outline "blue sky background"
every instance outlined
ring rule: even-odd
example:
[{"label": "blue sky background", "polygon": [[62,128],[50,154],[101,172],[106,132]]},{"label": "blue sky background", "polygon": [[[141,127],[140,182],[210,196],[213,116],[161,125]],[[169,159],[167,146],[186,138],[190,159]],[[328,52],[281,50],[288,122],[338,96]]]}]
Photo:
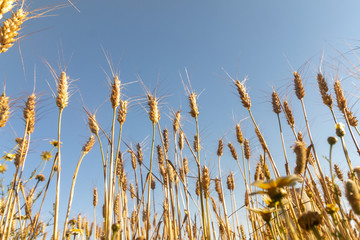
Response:
[{"label": "blue sky background", "polygon": [[[226,144],[229,140],[235,143],[234,125],[240,121],[244,133],[250,140],[253,156],[252,163],[256,165],[261,151],[252,126],[231,82],[227,78],[223,68],[232,76],[241,79],[248,75],[247,85],[253,104],[252,110],[269,144],[279,169],[284,173],[283,160],[276,116],[271,109],[271,86],[275,87],[283,99],[288,98],[295,112],[297,129],[305,132],[306,127],[301,117],[299,102],[293,96],[292,73],[295,69],[302,74],[306,90],[305,100],[319,157],[328,154],[326,138],[335,133],[330,113],[321,102],[315,77],[323,52],[325,56],[323,69],[331,85],[333,75],[339,72],[354,112],[358,115],[357,94],[358,79],[349,77],[350,71],[341,65],[349,65],[339,51],[357,65],[356,51],[347,52],[359,45],[360,3],[356,1],[202,1],[145,1],[83,0],[75,3],[80,13],[71,7],[52,11],[47,17],[31,20],[25,23],[20,42],[0,57],[0,83],[6,81],[6,93],[14,99],[15,108],[9,124],[0,131],[0,153],[6,152],[14,146],[13,139],[23,134],[22,108],[25,96],[31,93],[34,85],[34,69],[36,69],[36,93],[40,94],[35,133],[32,137],[33,143],[26,165],[29,172],[39,163],[41,152],[51,148],[48,140],[56,138],[57,110],[49,85],[54,91],[55,83],[44,61],[48,61],[57,72],[67,65],[67,73],[73,81],[69,107],[65,109],[63,117],[62,140],[63,144],[61,208],[66,208],[72,175],[83,144],[90,134],[83,105],[92,112],[97,111],[97,118],[102,127],[109,131],[111,124],[111,109],[109,101],[109,82],[105,76],[111,74],[103,49],[110,54],[114,65],[124,83],[130,83],[124,89],[125,98],[144,99],[144,91],[140,83],[136,82],[140,76],[146,87],[152,91],[156,88],[158,96],[164,97],[161,103],[161,125],[172,130],[171,110],[182,110],[184,127],[190,139],[195,132],[195,126],[190,116],[187,99],[179,74],[188,69],[193,90],[201,94],[198,101],[200,109],[200,131],[203,148],[202,159],[210,166],[212,178],[218,175],[216,151],[218,139],[223,136]],[[84,160],[78,177],[71,216],[81,212],[92,218],[92,190],[95,186],[102,188],[101,161],[97,144]],[[149,156],[151,124],[144,109],[145,103],[133,102],[124,127],[123,140],[129,144],[145,141],[146,156]],[[223,160],[223,177],[233,170],[238,180],[237,187],[241,186],[240,173],[227,150]],[[290,148],[294,140],[284,118],[282,119],[288,154],[293,170],[295,157]],[[30,10],[60,2],[55,0],[43,1],[33,1],[27,3]],[[52,207],[55,185],[53,181],[47,197],[48,209],[42,212],[45,218]],[[344,170],[347,166],[342,154],[335,160]],[[131,165],[128,160],[129,182],[133,180]],[[10,164],[8,172],[12,173],[14,167]],[[340,145],[334,150],[341,154]],[[349,138],[350,152],[354,152]],[[326,170],[327,162],[323,160],[323,165]],[[354,155],[354,166],[357,160]]]}]

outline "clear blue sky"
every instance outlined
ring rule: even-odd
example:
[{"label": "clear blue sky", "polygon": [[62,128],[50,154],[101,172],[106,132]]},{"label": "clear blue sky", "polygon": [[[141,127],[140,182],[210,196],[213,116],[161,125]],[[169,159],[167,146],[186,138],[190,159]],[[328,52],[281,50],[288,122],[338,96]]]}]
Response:
[{"label": "clear blue sky", "polygon": [[[322,151],[320,155],[328,155],[327,145],[323,144],[328,136],[334,134],[330,114],[321,103],[314,77],[323,51],[325,55],[325,73],[336,74],[336,67],[346,60],[338,55],[337,50],[343,53],[358,46],[360,17],[359,13],[360,5],[359,1],[242,1],[238,0],[220,1],[149,1],[81,0],[75,3],[80,13],[71,7],[56,10],[41,18],[25,22],[21,42],[0,56],[0,83],[6,80],[7,95],[16,98],[16,106],[9,125],[0,131],[0,153],[11,150],[14,137],[23,135],[22,112],[23,98],[32,91],[34,82],[34,69],[36,69],[36,90],[41,96],[38,106],[37,123],[32,146],[26,165],[29,172],[39,163],[41,152],[50,148],[47,140],[56,138],[57,109],[48,84],[54,89],[56,85],[43,61],[47,60],[58,72],[58,65],[67,66],[67,73],[73,81],[73,94],[63,116],[63,153],[61,207],[66,208],[71,179],[82,145],[90,135],[86,123],[86,114],[82,109],[83,105],[91,111],[97,110],[97,118],[104,129],[109,131],[111,124],[111,108],[108,100],[109,84],[105,73],[111,74],[102,48],[111,54],[114,66],[118,68],[121,80],[125,83],[135,82],[138,74],[150,90],[157,88],[159,96],[165,97],[161,103],[161,125],[171,129],[170,109],[182,109],[185,128],[190,137],[195,133],[195,127],[188,113],[188,103],[179,75],[186,67],[190,73],[192,88],[201,95],[199,99],[201,136],[203,143],[203,158],[210,167],[212,176],[217,176],[216,157],[217,140],[222,137],[227,141],[235,142],[234,131],[235,123],[248,117],[231,83],[226,78],[223,68],[231,75],[240,79],[248,75],[247,84],[253,104],[254,114],[282,171],[283,156],[281,150],[276,117],[271,110],[270,96],[272,84],[284,98],[287,94],[294,109],[299,109],[300,105],[293,96],[292,75],[293,68],[303,74],[307,93],[305,101],[314,130],[314,140]],[[72,212],[73,216],[79,212],[92,216],[92,187],[102,188],[101,161],[97,145],[84,160],[78,178]],[[126,143],[135,145],[151,135],[151,125],[143,106],[134,103],[129,112],[123,135]],[[253,163],[257,162],[260,148],[249,120],[245,119],[242,123],[244,134],[250,139],[253,152]],[[145,95],[139,82],[127,85],[123,92],[127,97],[139,99]],[[228,152],[223,162],[224,176],[237,167]],[[49,4],[60,4],[57,0],[45,1],[32,0],[28,4],[30,10]],[[341,70],[340,75],[344,80],[344,84],[352,88],[352,83],[358,84],[357,80],[348,77],[349,72]],[[290,131],[286,127],[285,134],[290,159],[295,160],[290,146],[293,139]],[[298,129],[305,131],[305,124],[299,118]],[[355,103],[356,99],[349,90],[350,104]],[[54,195],[55,184],[51,184],[49,196]],[[150,143],[148,139],[145,145],[148,157]],[[53,197],[48,197],[48,211]],[[236,177],[240,179],[239,171],[234,170]],[[126,166],[130,173],[131,166],[129,162]],[[14,167],[10,165],[8,172],[12,172]],[[344,159],[339,159],[340,166],[347,166],[341,163]],[[131,172],[129,181],[134,180]],[[43,217],[49,216],[43,210]],[[359,109],[354,105],[354,113]],[[20,46],[23,63],[20,56]]]}]

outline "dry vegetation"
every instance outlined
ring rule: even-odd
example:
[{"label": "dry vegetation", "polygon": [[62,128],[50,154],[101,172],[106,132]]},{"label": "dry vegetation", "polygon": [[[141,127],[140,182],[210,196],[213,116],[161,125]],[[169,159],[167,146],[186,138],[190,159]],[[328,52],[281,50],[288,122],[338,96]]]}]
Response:
[{"label": "dry vegetation", "polygon": [[[56,105],[58,109],[57,139],[51,142],[53,148],[40,154],[43,161],[52,163],[50,168],[38,168],[29,176],[22,175],[35,128],[38,95],[34,92],[28,96],[23,107],[24,126],[23,137],[15,139],[13,149],[6,149],[7,153],[0,160],[0,173],[7,171],[8,164],[15,164],[14,177],[5,180],[9,186],[0,200],[0,239],[194,239],[359,239],[360,233],[360,167],[353,167],[345,142],[344,134],[350,134],[352,142],[346,143],[360,152],[357,140],[360,136],[357,119],[349,107],[339,79],[334,79],[334,93],[331,93],[323,74],[317,73],[317,81],[321,97],[334,121],[336,137],[328,137],[330,152],[328,159],[330,172],[324,172],[319,160],[319,154],[313,141],[305,107],[305,91],[300,74],[294,71],[294,92],[302,107],[307,139],[296,128],[294,115],[287,101],[282,101],[274,89],[270,97],[280,133],[279,142],[283,147],[286,176],[281,176],[266,141],[253,116],[251,100],[244,82],[231,78],[244,108],[248,112],[263,153],[259,156],[252,156],[249,139],[244,136],[239,124],[234,125],[234,135],[238,143],[227,143],[225,149],[223,139],[219,139],[217,152],[218,160],[218,176],[211,177],[209,170],[202,159],[198,118],[199,113],[197,92],[187,90],[190,116],[194,123],[196,135],[192,136],[183,132],[181,112],[172,113],[173,118],[172,129],[161,128],[160,122],[159,97],[146,90],[147,111],[152,127],[149,131],[151,142],[149,151],[144,151],[140,142],[134,149],[121,143],[122,130],[126,125],[126,117],[128,113],[128,102],[121,93],[123,86],[117,75],[113,75],[109,99],[113,114],[109,116],[112,126],[110,132],[103,131],[94,114],[87,113],[88,124],[91,135],[83,147],[73,177],[65,219],[59,219],[59,200],[61,181],[61,123],[63,112],[69,102],[69,78],[65,72],[52,72],[57,81]],[[96,187],[93,191],[93,219],[70,215],[77,175],[82,161],[93,147],[100,148],[102,164],[103,183],[104,195],[99,197]],[[0,52],[6,52],[18,39],[22,23],[32,17],[17,1],[0,0],[0,18],[3,18],[0,34]],[[51,181],[56,182],[56,193],[54,214],[47,223],[39,217],[43,207]],[[222,176],[221,160],[224,150],[229,151],[237,164],[243,180],[235,179],[232,171],[226,176]],[[5,128],[13,110],[10,106],[13,100],[7,96],[4,89],[0,99],[0,127]],[[348,165],[347,173],[343,174],[339,167],[332,163],[332,150],[338,139]],[[286,118],[289,127],[293,133],[293,141],[284,143],[280,116]],[[296,167],[292,170],[289,166],[287,154],[296,155]],[[334,110],[335,104],[339,109],[345,124],[339,122]],[[155,187],[161,189],[163,197],[151,198]],[[124,168],[124,154],[130,158],[131,166]],[[243,191],[244,199],[235,199],[235,191]],[[236,209],[242,206],[246,217],[240,217]],[[97,207],[102,209],[102,219],[95,216]],[[189,161],[194,162],[196,171],[189,171]],[[285,145],[293,145],[293,153],[287,153]],[[155,202],[163,207],[154,212]],[[103,206],[98,206],[98,198],[102,198]],[[128,182],[129,175],[133,176],[134,181]],[[235,187],[238,181],[245,186]],[[8,12],[9,18],[4,18]]]}]

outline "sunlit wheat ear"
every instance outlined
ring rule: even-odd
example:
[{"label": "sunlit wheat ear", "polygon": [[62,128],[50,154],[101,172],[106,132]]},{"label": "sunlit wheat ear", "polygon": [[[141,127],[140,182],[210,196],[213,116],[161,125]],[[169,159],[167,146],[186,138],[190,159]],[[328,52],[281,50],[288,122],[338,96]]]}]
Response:
[{"label": "sunlit wheat ear", "polygon": [[111,86],[111,94],[110,99],[112,106],[113,110],[114,109],[119,106],[120,99],[121,93],[121,83],[118,76],[116,74],[114,78],[113,77],[113,82]]},{"label": "sunlit wheat ear", "polygon": [[185,157],[183,160],[183,169],[186,176],[189,172],[188,159]]},{"label": "sunlit wheat ear", "polygon": [[93,190],[93,206],[96,207],[98,202],[98,194],[96,186]]},{"label": "sunlit wheat ear", "polygon": [[322,73],[318,73],[317,78],[317,80],[318,84],[322,99],[323,103],[330,108],[332,108],[333,102],[332,96],[328,92],[329,89],[326,81]]},{"label": "sunlit wheat ear", "polygon": [[300,73],[295,72],[293,73],[294,77],[294,81],[295,93],[298,99],[301,100],[303,97],[304,99],[305,93],[304,88],[302,82],[302,80],[299,74]]},{"label": "sunlit wheat ear", "polygon": [[244,154],[246,159],[249,160],[251,156],[251,152],[250,148],[249,141],[248,139],[245,139],[244,144]]},{"label": "sunlit wheat ear", "polygon": [[246,79],[245,78],[243,82],[241,82],[238,80],[235,81],[235,85],[241,100],[243,105],[246,109],[250,110],[251,106],[251,101],[249,95],[246,91],[245,83]]},{"label": "sunlit wheat ear", "polygon": [[220,157],[223,155],[223,148],[224,144],[223,146],[223,141],[221,137],[218,142],[217,156]]},{"label": "sunlit wheat ear", "polygon": [[128,152],[130,153],[131,157],[131,164],[133,169],[136,170],[137,168],[137,161],[136,156],[134,152],[135,151],[129,150]]},{"label": "sunlit wheat ear", "polygon": [[339,80],[336,80],[334,84],[334,88],[337,104],[339,109],[343,114],[344,112],[344,111],[347,107],[347,101],[345,97],[342,89],[341,84]]},{"label": "sunlit wheat ear", "polygon": [[199,114],[199,112],[197,102],[197,97],[195,93],[193,91],[188,98],[189,99],[190,111],[190,115],[194,118],[196,118]]},{"label": "sunlit wheat ear", "polygon": [[164,163],[164,157],[162,147],[159,145],[157,145],[157,149],[158,163],[161,165],[165,164]]},{"label": "sunlit wheat ear", "polygon": [[217,176],[215,179],[215,190],[218,194],[219,201],[222,202],[223,202],[224,199],[223,198],[221,185],[220,180]]},{"label": "sunlit wheat ear", "polygon": [[210,183],[210,178],[209,169],[205,166],[203,166],[202,173],[202,177],[201,182],[202,186],[201,187],[203,191],[205,198],[208,198],[210,195],[210,187],[209,189]]},{"label": "sunlit wheat ear", "polygon": [[127,113],[128,102],[125,100],[120,100],[120,108],[118,110],[118,115],[117,119],[121,126],[122,125],[123,125],[126,119]]},{"label": "sunlit wheat ear", "polygon": [[306,161],[306,148],[304,143],[300,141],[296,141],[294,146],[293,149],[296,155],[296,166],[293,173],[301,175],[305,171]]},{"label": "sunlit wheat ear", "polygon": [[0,97],[0,128],[5,126],[9,118],[11,112],[10,111],[9,97],[6,97],[5,94],[5,90]]},{"label": "sunlit wheat ear", "polygon": [[195,152],[200,152],[201,148],[200,141],[200,139],[198,139],[198,135],[195,135],[194,138],[193,147]]},{"label": "sunlit wheat ear", "polygon": [[30,134],[34,131],[35,119],[35,114],[36,96],[33,92],[27,99],[24,110],[23,109],[23,114],[25,122],[25,123],[27,126],[26,132]]},{"label": "sunlit wheat ear", "polygon": [[158,107],[158,103],[159,99],[149,94],[147,96],[148,101],[149,113],[148,111],[150,121],[154,124],[158,123],[158,122],[160,119],[160,113]]},{"label": "sunlit wheat ear", "polygon": [[88,118],[88,122],[89,128],[91,132],[92,133],[96,135],[98,134],[99,130],[100,129],[95,117],[95,114],[89,114]]},{"label": "sunlit wheat ear", "polygon": [[228,145],[230,151],[232,156],[234,159],[235,160],[239,159],[238,158],[238,156],[236,150],[233,145],[233,144],[229,142]]},{"label": "sunlit wheat ear", "polygon": [[284,108],[284,112],[285,112],[288,124],[292,127],[294,126],[295,122],[293,114],[291,109],[289,105],[287,100],[285,100],[283,104]]},{"label": "sunlit wheat ear", "polygon": [[61,72],[59,79],[58,77],[57,95],[56,100],[56,104],[61,111],[63,109],[68,105],[69,95],[68,89],[69,87],[68,77],[65,72]]},{"label": "sunlit wheat ear", "polygon": [[279,114],[281,111],[281,103],[278,95],[276,91],[274,90],[273,89],[272,98],[272,105],[274,113]]},{"label": "sunlit wheat ear", "polygon": [[167,154],[169,150],[169,142],[168,131],[169,130],[165,129],[164,128],[163,133],[164,149]]},{"label": "sunlit wheat ear", "polygon": [[21,8],[16,11],[16,12],[12,14],[11,18],[7,19],[3,22],[3,25],[0,30],[0,53],[5,52],[14,44],[14,42],[18,40],[18,36],[21,29],[22,24],[27,20],[28,12],[27,12]]},{"label": "sunlit wheat ear", "polygon": [[25,141],[22,139],[20,143],[19,141],[19,145],[15,155],[14,164],[16,167],[20,167],[22,164],[25,158],[26,153],[28,149],[28,142],[26,138],[25,137]]},{"label": "sunlit wheat ear", "polygon": [[233,191],[235,188],[235,182],[233,172],[230,172],[230,173],[227,178],[227,188],[231,191]]},{"label": "sunlit wheat ear", "polygon": [[358,122],[357,118],[353,115],[353,113],[349,108],[345,108],[345,112],[346,116],[348,119],[350,126],[357,127],[358,123]]},{"label": "sunlit wheat ear", "polygon": [[236,136],[238,143],[243,144],[244,140],[240,125],[241,124],[236,124]]},{"label": "sunlit wheat ear", "polygon": [[2,0],[0,3],[0,19],[2,18],[4,14],[10,11],[16,4],[16,0]]},{"label": "sunlit wheat ear", "polygon": [[179,149],[182,150],[184,146],[184,133],[181,131],[179,131],[178,141]]},{"label": "sunlit wheat ear", "polygon": [[83,153],[86,154],[90,151],[95,143],[95,139],[94,135],[91,135],[91,137],[89,139],[85,144],[82,149]]},{"label": "sunlit wheat ear", "polygon": [[344,179],[343,174],[341,170],[337,164],[334,164],[334,168],[336,176],[337,176],[340,181],[344,181]]},{"label": "sunlit wheat ear", "polygon": [[359,190],[357,184],[353,181],[348,179],[345,185],[345,194],[347,199],[351,206],[353,211],[358,215],[360,215],[360,195]]},{"label": "sunlit wheat ear", "polygon": [[181,110],[180,110],[176,112],[175,117],[173,121],[173,129],[174,133],[177,133],[179,131],[180,125],[181,114]]},{"label": "sunlit wheat ear", "polygon": [[136,157],[137,155],[137,160],[140,166],[141,164],[142,166],[143,161],[143,157],[144,159],[143,154],[142,148],[139,142],[136,147],[137,149],[137,153]]}]

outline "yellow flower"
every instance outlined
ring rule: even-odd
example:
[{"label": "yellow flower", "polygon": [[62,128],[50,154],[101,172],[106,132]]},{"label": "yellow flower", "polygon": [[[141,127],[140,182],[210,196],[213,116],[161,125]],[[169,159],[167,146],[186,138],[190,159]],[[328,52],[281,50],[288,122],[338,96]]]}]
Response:
[{"label": "yellow flower", "polygon": [[50,144],[54,146],[55,147],[56,147],[60,144],[59,143],[57,140],[53,140],[49,142],[51,143]]},{"label": "yellow flower", "polygon": [[6,161],[11,161],[15,158],[15,154],[7,153],[4,157]]},{"label": "yellow flower", "polygon": [[3,164],[0,164],[0,173],[4,173],[7,169],[7,165]]},{"label": "yellow flower", "polygon": [[264,190],[265,191],[260,191],[252,193],[253,194],[265,194],[269,195],[269,196],[273,202],[277,202],[277,201],[281,200],[281,198],[285,196],[287,192],[284,188],[284,187],[291,186],[295,185],[297,182],[301,182],[303,179],[300,177],[296,175],[292,175],[292,176],[281,177],[274,179],[273,179],[266,181],[257,181],[252,184],[252,185],[260,188]]},{"label": "yellow flower", "polygon": [[335,127],[336,133],[337,136],[339,137],[343,137],[345,134],[345,127],[343,123],[336,123]]},{"label": "yellow flower", "polygon": [[276,211],[274,210],[276,209],[271,208],[267,209],[260,209],[250,208],[246,208],[249,210],[258,214],[260,214],[260,215],[265,222],[269,222],[271,219],[271,214]]},{"label": "yellow flower", "polygon": [[52,156],[51,152],[47,151],[45,151],[41,154],[41,158],[45,161],[49,161],[52,157]]},{"label": "yellow flower", "polygon": [[74,235],[82,235],[82,230],[80,229],[71,229],[71,234]]}]

